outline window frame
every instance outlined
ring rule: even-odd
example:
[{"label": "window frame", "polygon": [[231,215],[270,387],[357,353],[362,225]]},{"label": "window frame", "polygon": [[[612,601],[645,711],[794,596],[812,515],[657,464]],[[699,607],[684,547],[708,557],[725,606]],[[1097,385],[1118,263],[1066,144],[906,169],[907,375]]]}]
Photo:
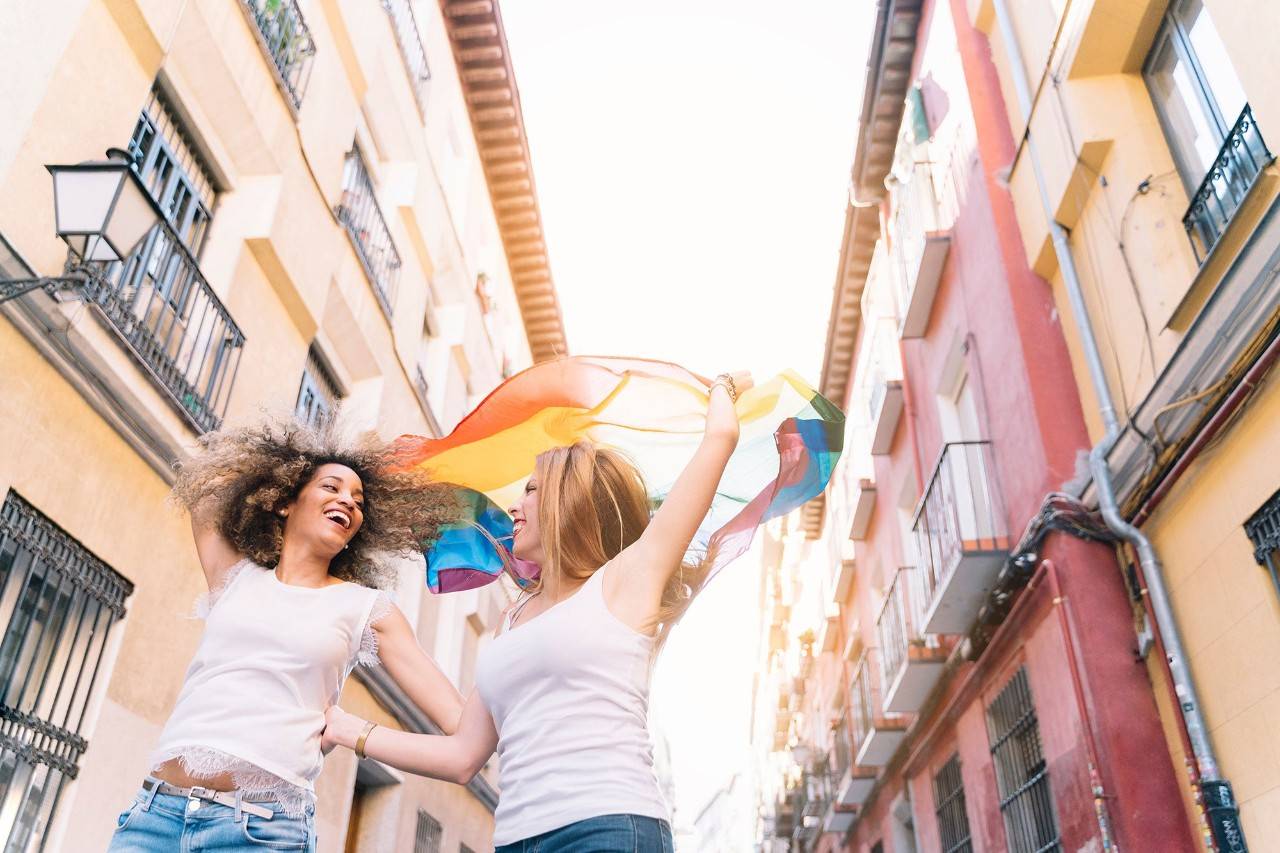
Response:
[{"label": "window frame", "polygon": [[1193,198],[1209,170],[1202,168],[1199,163],[1188,159],[1188,143],[1174,127],[1167,116],[1164,100],[1153,84],[1153,65],[1162,48],[1172,49],[1178,58],[1186,63],[1190,73],[1202,114],[1217,132],[1219,149],[1231,132],[1237,117],[1227,118],[1223,113],[1208,77],[1194,48],[1182,17],[1190,0],[1171,0],[1162,17],[1160,26],[1144,61],[1142,75],[1162,130],[1189,198]]}]

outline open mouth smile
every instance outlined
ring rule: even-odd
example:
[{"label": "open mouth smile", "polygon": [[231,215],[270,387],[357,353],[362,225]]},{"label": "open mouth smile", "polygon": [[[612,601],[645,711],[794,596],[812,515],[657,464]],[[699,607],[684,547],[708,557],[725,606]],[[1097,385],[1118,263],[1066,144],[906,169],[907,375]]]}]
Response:
[{"label": "open mouth smile", "polygon": [[345,530],[350,528],[351,524],[351,516],[345,511],[338,509],[332,509],[325,511],[324,515],[327,519],[343,528]]}]

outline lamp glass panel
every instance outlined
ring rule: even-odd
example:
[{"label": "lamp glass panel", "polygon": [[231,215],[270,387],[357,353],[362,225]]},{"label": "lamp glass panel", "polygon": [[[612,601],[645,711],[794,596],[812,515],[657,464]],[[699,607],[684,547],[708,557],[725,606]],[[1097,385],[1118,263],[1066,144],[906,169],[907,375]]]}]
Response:
[{"label": "lamp glass panel", "polygon": [[72,233],[93,233],[101,231],[120,182],[124,177],[123,171],[109,170],[87,170],[68,168],[53,170],[58,229],[59,234]]},{"label": "lamp glass panel", "polygon": [[156,225],[158,218],[154,208],[145,194],[145,190],[137,180],[130,176],[125,178],[118,201],[109,222],[106,223],[104,235],[121,258],[128,257],[142,238]]}]

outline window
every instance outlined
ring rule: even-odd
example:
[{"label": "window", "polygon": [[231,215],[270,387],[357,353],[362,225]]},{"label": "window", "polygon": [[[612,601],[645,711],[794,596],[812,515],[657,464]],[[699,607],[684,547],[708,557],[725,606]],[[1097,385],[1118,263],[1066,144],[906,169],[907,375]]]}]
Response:
[{"label": "window", "polygon": [[972,853],[971,835],[965,805],[965,797],[958,753],[952,756],[941,768],[933,781],[934,804],[940,842],[943,853]]},{"label": "window", "polygon": [[1144,67],[1144,74],[1176,164],[1192,203],[1183,221],[1199,262],[1204,260],[1263,167],[1272,159],[1254,122],[1242,86],[1203,0],[1172,0]]},{"label": "window", "polygon": [[987,709],[987,723],[1006,833],[1009,853],[1045,853],[1062,850],[1036,716],[1025,668],[1020,668]]},{"label": "window", "polygon": [[128,144],[128,151],[133,157],[138,174],[165,214],[177,237],[193,254],[198,255],[202,247],[216,198],[215,186],[209,171],[179,119],[171,103],[158,87],[153,87]]},{"label": "window", "polygon": [[441,849],[442,828],[440,823],[424,810],[419,810],[417,816],[417,823],[413,853],[438,853]]},{"label": "window", "polygon": [[375,191],[364,160],[358,146],[353,145],[345,160],[342,195],[336,213],[351,237],[361,263],[387,316],[392,316],[401,264],[401,260],[375,196]]},{"label": "window", "polygon": [[100,672],[106,641],[113,626],[125,613],[124,603],[134,586],[11,490],[0,507],[0,698],[0,717],[5,721],[0,737],[0,845],[5,850],[40,849],[65,780],[77,776],[79,760],[88,745],[81,732]]},{"label": "window", "polygon": [[401,53],[419,111],[425,111],[426,103],[426,88],[430,75],[427,58],[416,19],[409,0],[382,0],[382,5],[390,17],[390,21]]},{"label": "window", "polygon": [[246,10],[257,29],[260,43],[275,70],[278,83],[295,109],[300,107],[309,77],[316,47],[296,0],[243,0]]},{"label": "window", "polygon": [[314,427],[320,427],[332,420],[342,395],[340,387],[314,342],[308,350],[295,410],[295,417],[301,422]]},{"label": "window", "polygon": [[245,337],[200,271],[197,257],[207,238],[217,196],[214,181],[172,102],[154,86],[127,143],[136,171],[165,217],[145,236],[134,253],[121,262],[97,265],[97,272],[85,286],[85,297],[97,304],[158,385],[167,392],[173,404],[196,430],[202,432],[218,428],[229,398]]},{"label": "window", "polygon": [[1280,491],[1277,491],[1245,524],[1245,530],[1253,545],[1255,558],[1259,565],[1267,569],[1279,596],[1280,594]]}]

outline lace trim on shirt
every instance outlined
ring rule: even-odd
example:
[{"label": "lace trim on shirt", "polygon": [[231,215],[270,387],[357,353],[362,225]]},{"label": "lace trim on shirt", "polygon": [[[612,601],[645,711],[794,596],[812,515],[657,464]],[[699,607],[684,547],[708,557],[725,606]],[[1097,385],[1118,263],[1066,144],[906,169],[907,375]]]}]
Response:
[{"label": "lace trim on shirt", "polygon": [[391,613],[394,606],[393,600],[387,592],[379,591],[362,632],[360,646],[357,652],[355,663],[370,667],[381,665],[378,649],[378,640],[374,625]]},{"label": "lace trim on shirt", "polygon": [[248,796],[269,797],[279,803],[285,814],[291,817],[302,817],[309,807],[315,807],[315,795],[310,791],[288,782],[250,763],[218,750],[204,747],[182,747],[156,754],[152,759],[153,769],[174,758],[179,761],[184,772],[195,778],[210,778],[225,774],[231,774],[234,786]]},{"label": "lace trim on shirt", "polygon": [[200,619],[207,619],[211,609],[215,605],[238,575],[248,566],[253,564],[251,560],[246,558],[239,561],[226,570],[222,579],[216,588],[211,589],[197,597],[193,605],[191,618]]}]

